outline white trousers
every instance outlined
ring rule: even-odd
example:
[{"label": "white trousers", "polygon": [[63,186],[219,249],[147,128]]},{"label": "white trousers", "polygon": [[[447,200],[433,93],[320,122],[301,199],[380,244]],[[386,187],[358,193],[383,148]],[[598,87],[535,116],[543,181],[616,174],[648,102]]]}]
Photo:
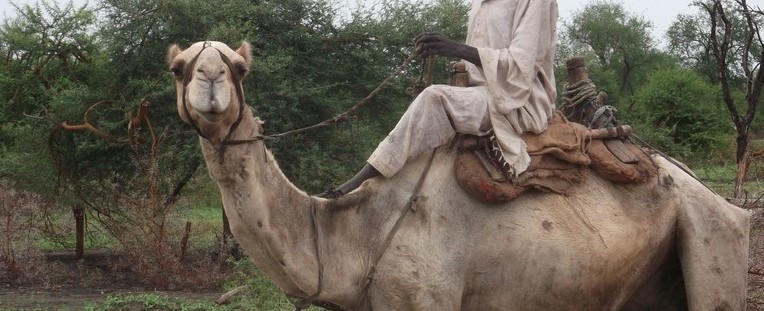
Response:
[{"label": "white trousers", "polygon": [[423,90],[414,100],[403,115],[395,127],[379,145],[367,161],[385,177],[389,177],[401,170],[408,160],[450,142],[457,132],[461,133],[481,136],[491,129],[491,123],[489,115],[487,94],[481,87],[456,87],[444,85],[433,85]]}]

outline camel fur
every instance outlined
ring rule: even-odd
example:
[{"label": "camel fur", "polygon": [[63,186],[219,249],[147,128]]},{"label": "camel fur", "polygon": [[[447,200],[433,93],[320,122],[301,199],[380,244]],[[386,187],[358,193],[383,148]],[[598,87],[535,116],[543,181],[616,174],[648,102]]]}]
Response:
[{"label": "camel fur", "polygon": [[[219,187],[234,237],[254,263],[290,296],[305,298],[320,292],[314,300],[344,310],[633,310],[743,310],[745,306],[749,213],[727,202],[667,160],[657,155],[654,159],[660,169],[657,178],[639,185],[612,185],[591,172],[566,195],[531,192],[503,205],[485,205],[468,196],[456,182],[453,169],[456,152],[438,148],[417,199],[377,264],[368,289],[364,287],[367,276],[392,227],[406,207],[429,160],[429,154],[410,162],[401,172],[388,179],[378,177],[367,181],[358,189],[334,201],[313,197],[291,184],[262,140],[227,146],[224,153],[218,152],[238,114],[239,103],[233,87],[252,62],[248,44],[244,43],[235,51],[219,41],[203,50],[201,41],[184,50],[174,45],[169,51],[170,67],[176,74],[179,113],[183,121],[196,124],[202,137],[199,142],[210,174]],[[262,125],[247,105],[240,123],[229,139],[250,139],[262,132]],[[195,75],[187,87],[183,85],[183,71]],[[228,56],[234,67],[225,66],[218,50]],[[182,70],[198,54],[196,69]],[[184,96],[189,115],[183,113]]]}]

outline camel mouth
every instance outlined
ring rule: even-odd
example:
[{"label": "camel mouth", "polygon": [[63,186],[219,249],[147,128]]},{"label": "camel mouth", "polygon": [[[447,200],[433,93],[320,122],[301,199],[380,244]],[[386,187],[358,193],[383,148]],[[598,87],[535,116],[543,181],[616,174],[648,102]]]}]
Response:
[{"label": "camel mouth", "polygon": [[206,120],[212,122],[218,120],[221,115],[225,114],[228,109],[231,105],[231,100],[230,91],[220,82],[208,82],[204,83],[193,84],[189,89],[187,100],[189,104],[189,108],[193,108],[196,112]]},{"label": "camel mouth", "polygon": [[197,111],[200,116],[207,122],[212,123],[216,123],[219,119],[220,114],[213,112],[209,112]]},{"label": "camel mouth", "polygon": [[193,109],[196,113],[199,116],[205,121],[211,123],[215,123],[219,121],[225,113],[225,112],[229,105],[221,103],[218,99],[214,98],[210,98],[201,102],[197,101],[190,100],[188,101],[189,107]]}]

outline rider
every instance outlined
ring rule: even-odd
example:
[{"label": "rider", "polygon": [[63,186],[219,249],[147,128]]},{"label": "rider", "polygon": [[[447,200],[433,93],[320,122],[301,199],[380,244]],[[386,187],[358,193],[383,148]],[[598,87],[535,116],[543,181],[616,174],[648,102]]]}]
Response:
[{"label": "rider", "polygon": [[337,188],[323,193],[324,197],[335,198],[354,190],[364,181],[380,174],[388,178],[398,172],[409,159],[447,143],[458,133],[484,136],[493,132],[498,141],[495,145],[506,173],[513,177],[525,171],[530,163],[527,147],[520,135],[526,132],[540,133],[546,129],[555,109],[556,89],[553,67],[558,11],[556,0],[472,0],[466,45],[437,33],[425,32],[415,39],[416,50],[424,57],[432,55],[459,58],[467,61],[470,86],[465,88],[445,85],[433,85],[425,89],[416,97],[395,127],[371,155],[366,164],[353,178]]}]

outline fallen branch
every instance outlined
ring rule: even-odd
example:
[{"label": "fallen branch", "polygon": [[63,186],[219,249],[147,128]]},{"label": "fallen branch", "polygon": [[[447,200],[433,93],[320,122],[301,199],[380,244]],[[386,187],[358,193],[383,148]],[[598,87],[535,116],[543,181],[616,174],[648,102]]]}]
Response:
[{"label": "fallen branch", "polygon": [[245,290],[250,286],[248,285],[244,285],[235,288],[222,295],[221,296],[221,297],[216,300],[215,303],[220,304],[220,305],[228,303],[228,302],[232,297]]},{"label": "fallen branch", "polygon": [[751,268],[749,268],[748,273],[749,274],[757,275],[760,276],[764,276],[764,272],[761,271],[761,269]]}]

